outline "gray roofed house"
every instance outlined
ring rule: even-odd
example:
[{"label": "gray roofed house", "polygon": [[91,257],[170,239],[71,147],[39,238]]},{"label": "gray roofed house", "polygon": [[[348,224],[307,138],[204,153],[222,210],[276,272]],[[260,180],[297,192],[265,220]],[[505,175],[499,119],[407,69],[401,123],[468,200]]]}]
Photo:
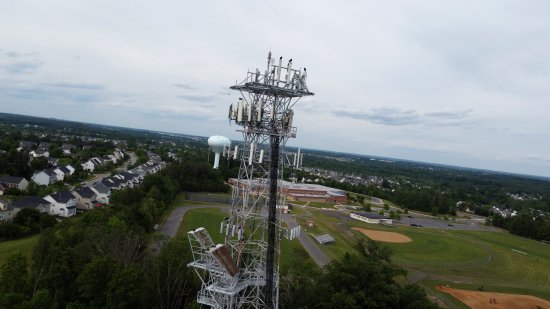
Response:
[{"label": "gray roofed house", "polygon": [[5,176],[0,176],[0,183],[4,183],[5,184],[10,188],[16,188],[20,190],[26,190],[28,186],[28,182],[25,178],[21,177],[17,177],[15,176],[3,175]]},{"label": "gray roofed house", "polygon": [[10,189],[8,185],[4,183],[0,183],[0,196],[4,195],[4,192]]},{"label": "gray roofed house", "polygon": [[88,210],[93,208],[96,201],[97,194],[91,188],[87,187],[79,187],[72,191],[73,194],[76,198],[76,205],[78,209]]},{"label": "gray roofed house", "polygon": [[64,217],[68,217],[76,215],[76,198],[71,192],[67,191],[56,192],[51,194],[44,197],[45,200],[52,202],[50,209],[50,214],[58,215]]},{"label": "gray roofed house", "polygon": [[6,198],[2,197],[0,197],[0,221],[5,221],[12,220],[18,210],[17,211],[13,208],[11,204]]},{"label": "gray roofed house", "polygon": [[54,171],[54,168],[50,168],[40,171],[35,171],[35,172],[31,178],[36,184],[49,186],[48,185],[52,184],[57,181],[57,175]]},{"label": "gray roofed house", "polygon": [[36,145],[36,143],[31,141],[26,141],[22,140],[21,142],[20,140],[19,146],[23,149],[28,150],[32,149],[32,147]]},{"label": "gray roofed house", "polygon": [[71,172],[68,168],[64,166],[61,166],[57,168],[59,169],[66,175],[70,175],[71,173]]},{"label": "gray roofed house", "polygon": [[96,199],[99,203],[108,204],[110,200],[111,193],[111,189],[100,182],[94,184],[90,187],[96,194]]},{"label": "gray roofed house", "polygon": [[37,149],[38,150],[33,150],[29,152],[29,155],[33,157],[31,158],[36,158],[41,157],[48,158],[49,156],[49,152],[47,150],[43,150]]},{"label": "gray roofed house", "polygon": [[49,213],[51,204],[51,202],[47,201],[44,199],[40,197],[36,196],[30,196],[17,200],[13,201],[12,206],[19,209],[26,208],[31,208],[36,209],[40,212],[44,212]]},{"label": "gray roofed house", "polygon": [[47,159],[49,167],[50,166],[57,166],[59,159],[57,158],[52,157],[48,157]]},{"label": "gray roofed house", "polygon": [[127,186],[126,182],[116,177],[108,177],[110,178],[105,178],[100,181],[106,186],[112,190],[118,190],[127,187]]}]

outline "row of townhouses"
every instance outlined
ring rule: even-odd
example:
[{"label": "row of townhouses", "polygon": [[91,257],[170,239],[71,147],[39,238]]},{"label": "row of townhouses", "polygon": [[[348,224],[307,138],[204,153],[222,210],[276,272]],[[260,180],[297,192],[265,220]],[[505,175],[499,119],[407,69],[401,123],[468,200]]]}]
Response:
[{"label": "row of townhouses", "polygon": [[[76,215],[77,209],[84,210],[89,210],[101,205],[109,204],[112,191],[127,188],[132,188],[140,184],[147,174],[156,173],[164,167],[165,163],[161,161],[152,160],[131,170],[117,173],[109,177],[104,178],[90,186],[78,187],[71,191],[61,191],[50,194],[43,197],[31,196],[16,200],[10,203],[6,198],[0,197],[0,221],[12,220],[16,213],[23,208],[33,208],[45,213],[62,217],[70,217]],[[10,181],[10,185],[15,185],[19,177],[1,176],[0,181]]]}]

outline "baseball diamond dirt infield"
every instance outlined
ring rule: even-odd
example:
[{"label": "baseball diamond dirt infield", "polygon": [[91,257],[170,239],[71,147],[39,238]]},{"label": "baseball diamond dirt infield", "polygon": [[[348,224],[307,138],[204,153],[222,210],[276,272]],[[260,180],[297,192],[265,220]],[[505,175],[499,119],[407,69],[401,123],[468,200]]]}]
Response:
[{"label": "baseball diamond dirt infield", "polygon": [[518,308],[543,308],[550,309],[550,302],[534,296],[529,295],[511,294],[492,292],[474,291],[454,289],[444,286],[437,286],[437,289],[443,292],[450,294],[468,306],[474,309],[481,308],[515,309]]},{"label": "baseball diamond dirt infield", "polygon": [[402,234],[393,232],[389,232],[373,230],[364,229],[364,228],[353,227],[352,229],[356,230],[362,233],[372,240],[384,242],[397,243],[407,243],[412,241],[412,239]]}]

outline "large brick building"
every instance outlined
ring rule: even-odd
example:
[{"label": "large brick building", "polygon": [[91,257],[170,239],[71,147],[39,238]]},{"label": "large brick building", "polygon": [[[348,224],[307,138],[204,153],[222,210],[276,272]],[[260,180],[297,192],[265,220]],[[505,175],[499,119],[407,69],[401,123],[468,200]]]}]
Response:
[{"label": "large brick building", "polygon": [[[347,201],[346,192],[342,190],[328,187],[316,184],[292,183],[283,180],[282,185],[283,193],[284,193],[287,201],[323,202],[344,203]],[[266,190],[268,183],[266,180],[255,180],[252,184],[256,191]],[[233,178],[229,179],[229,184],[236,185],[237,180]],[[241,187],[247,185],[246,183],[241,183]]]}]

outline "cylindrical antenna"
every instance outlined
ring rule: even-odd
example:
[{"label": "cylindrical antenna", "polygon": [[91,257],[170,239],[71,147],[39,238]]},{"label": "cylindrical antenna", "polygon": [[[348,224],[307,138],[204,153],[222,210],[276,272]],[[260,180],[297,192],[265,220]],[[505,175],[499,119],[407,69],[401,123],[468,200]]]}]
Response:
[{"label": "cylindrical antenna", "polygon": [[249,163],[249,165],[252,165],[254,154],[254,149],[255,143],[251,143],[250,146]]}]

